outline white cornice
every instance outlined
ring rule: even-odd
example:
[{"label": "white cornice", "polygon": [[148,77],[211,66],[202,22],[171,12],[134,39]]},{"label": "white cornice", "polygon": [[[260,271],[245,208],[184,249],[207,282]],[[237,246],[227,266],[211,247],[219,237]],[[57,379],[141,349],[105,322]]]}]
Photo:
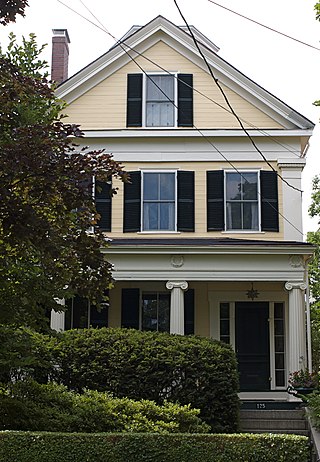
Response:
[{"label": "white cornice", "polygon": [[[163,138],[167,137],[170,138],[175,137],[179,138],[200,137],[233,137],[247,137],[247,135],[242,129],[231,129],[227,130],[221,129],[203,129],[199,130],[178,128],[176,129],[138,129],[108,130],[83,130],[84,138]],[[246,130],[253,137],[264,137],[268,136],[273,137],[292,137],[311,136],[313,128],[301,130],[297,129],[293,130],[274,130],[276,129]]]},{"label": "white cornice", "polygon": [[180,245],[161,245],[151,244],[146,245],[140,244],[137,239],[137,244],[131,245],[111,245],[107,248],[101,248],[102,253],[111,254],[147,254],[151,255],[176,254],[203,255],[249,255],[304,255],[307,257],[313,255],[316,246],[308,245],[304,246],[294,245],[258,245],[224,245],[210,246],[206,245],[200,246],[187,245],[182,242]]}]

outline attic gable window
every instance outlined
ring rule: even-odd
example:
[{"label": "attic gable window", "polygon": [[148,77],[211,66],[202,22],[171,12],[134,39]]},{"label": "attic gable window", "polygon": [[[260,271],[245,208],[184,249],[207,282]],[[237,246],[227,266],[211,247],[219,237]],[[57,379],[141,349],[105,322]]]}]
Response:
[{"label": "attic gable window", "polygon": [[146,101],[145,108],[146,106],[145,115],[146,121],[145,125],[149,127],[159,127],[174,126],[175,116],[175,85],[174,76],[170,75],[150,75],[146,77]]},{"label": "attic gable window", "polygon": [[142,74],[128,74],[127,85],[127,127],[193,127],[193,74]]}]

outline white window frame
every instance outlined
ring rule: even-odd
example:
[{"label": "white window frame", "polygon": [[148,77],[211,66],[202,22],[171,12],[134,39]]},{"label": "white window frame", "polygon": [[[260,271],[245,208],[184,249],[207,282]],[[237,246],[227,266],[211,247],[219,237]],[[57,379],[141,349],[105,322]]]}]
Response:
[{"label": "white window frame", "polygon": [[[144,128],[151,129],[157,128],[158,129],[172,129],[178,127],[178,108],[177,110],[178,104],[178,71],[172,71],[174,72],[168,71],[170,72],[148,72],[143,74],[143,80],[142,103],[142,125]],[[147,82],[148,76],[166,76],[170,75],[174,80],[174,93],[173,122],[174,122],[172,126],[147,126],[146,123],[147,113],[146,109],[147,101]]]},{"label": "white window frame", "polygon": [[[224,232],[231,233],[244,233],[242,234],[251,233],[261,233],[261,203],[260,199],[261,195],[260,188],[260,169],[243,169],[233,170],[229,169],[224,171],[224,221],[225,225]],[[238,173],[242,174],[249,173],[257,173],[257,194],[258,216],[258,229],[227,229],[227,196],[226,198],[227,191],[227,175],[230,173]]]},{"label": "white window frame", "polygon": [[[141,170],[141,207],[140,228],[142,233],[177,233],[177,208],[178,204],[177,185],[177,170],[166,170],[162,169],[160,170],[149,169],[145,170]],[[145,230],[143,225],[144,223],[143,219],[144,217],[144,197],[143,193],[144,189],[144,174],[149,174],[147,173],[152,173],[163,174],[167,173],[171,174],[175,174],[175,191],[174,204],[175,202],[174,211],[175,216],[174,219],[174,229],[170,230],[161,229],[155,230]]]}]

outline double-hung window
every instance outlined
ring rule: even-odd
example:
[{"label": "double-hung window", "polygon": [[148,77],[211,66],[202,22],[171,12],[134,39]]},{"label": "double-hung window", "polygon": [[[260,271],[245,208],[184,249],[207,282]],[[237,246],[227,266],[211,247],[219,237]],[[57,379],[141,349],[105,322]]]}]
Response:
[{"label": "double-hung window", "polygon": [[255,232],[266,231],[279,232],[278,178],[276,172],[263,170],[255,171],[234,171],[212,170],[207,172],[207,227],[208,231],[251,231]]},{"label": "double-hung window", "polygon": [[142,211],[142,230],[147,231],[176,231],[176,172],[143,172],[142,177],[142,184],[143,196],[142,200],[143,204]]},{"label": "double-hung window", "polygon": [[259,174],[258,172],[225,172],[225,196],[226,230],[246,230],[259,231],[260,224],[259,213]]},{"label": "double-hung window", "polygon": [[148,232],[194,232],[195,227],[194,222],[195,213],[194,200],[195,192],[193,171],[170,170],[145,170],[141,171],[129,172],[130,178],[130,182],[124,183],[124,198],[123,229],[124,233],[145,231]]},{"label": "double-hung window", "polygon": [[171,127],[175,125],[176,116],[175,115],[175,111],[177,104],[175,100],[175,79],[173,75],[145,75],[146,82],[145,111],[145,125],[148,127]]},{"label": "double-hung window", "polygon": [[166,73],[128,74],[127,87],[127,127],[193,127],[193,74],[181,74],[172,72]]}]

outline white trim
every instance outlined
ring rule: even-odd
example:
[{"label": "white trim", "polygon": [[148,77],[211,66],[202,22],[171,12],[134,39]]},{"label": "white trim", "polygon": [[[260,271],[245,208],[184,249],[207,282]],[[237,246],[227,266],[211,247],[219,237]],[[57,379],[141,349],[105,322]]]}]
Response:
[{"label": "white trim", "polygon": [[[141,137],[145,138],[150,137],[180,137],[185,138],[186,136],[191,137],[203,137],[204,134],[207,137],[242,137],[246,139],[247,135],[243,130],[237,129],[201,129],[200,131],[193,129],[181,127],[171,128],[163,127],[163,129],[150,127],[151,128],[143,128],[137,127],[139,128],[101,130],[83,130],[84,136],[86,138],[130,138]],[[253,137],[265,138],[269,136],[276,137],[292,137],[311,136],[313,129],[278,129],[250,129],[246,131]]]}]

